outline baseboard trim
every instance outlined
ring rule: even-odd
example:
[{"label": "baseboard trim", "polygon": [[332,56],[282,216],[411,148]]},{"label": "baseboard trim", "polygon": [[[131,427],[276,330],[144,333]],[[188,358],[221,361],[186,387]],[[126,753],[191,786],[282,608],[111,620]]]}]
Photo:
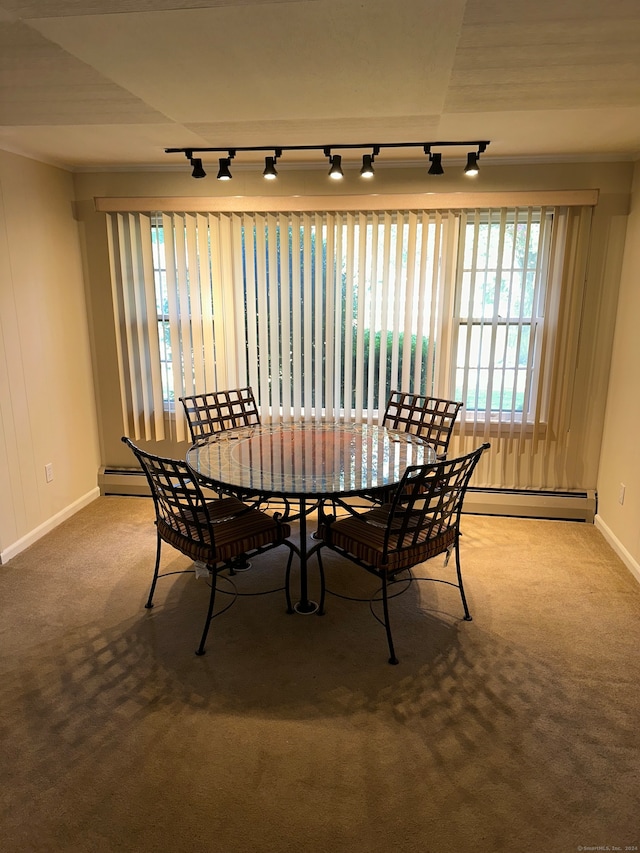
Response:
[{"label": "baseboard trim", "polygon": [[[568,492],[472,488],[468,490],[465,502],[465,512],[472,514],[509,516],[579,521],[593,523],[596,510],[596,491]],[[140,469],[114,469],[104,468],[99,471],[98,482],[102,495],[141,496],[150,494],[146,480]]]},{"label": "baseboard trim", "polygon": [[638,583],[640,583],[640,565],[623,545],[600,516],[596,514],[595,521],[596,528],[600,531],[607,542],[622,561]]},{"label": "baseboard trim", "polygon": [[77,500],[63,509],[18,540],[0,552],[0,565],[4,565],[11,559],[44,536],[80,510],[97,499],[100,495],[100,488],[96,487]]}]

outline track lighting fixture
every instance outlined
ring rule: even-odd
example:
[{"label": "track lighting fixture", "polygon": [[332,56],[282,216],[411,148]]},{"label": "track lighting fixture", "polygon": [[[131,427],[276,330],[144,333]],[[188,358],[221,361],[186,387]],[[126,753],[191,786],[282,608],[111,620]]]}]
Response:
[{"label": "track lighting fixture", "polygon": [[282,157],[282,149],[276,148],[274,151],[274,156],[265,156],[265,167],[263,173],[264,178],[268,180],[276,180],[278,173],[275,167],[278,158]]},{"label": "track lighting fixture", "polygon": [[231,160],[235,155],[235,150],[229,150],[227,158],[219,158],[219,170],[217,175],[217,179],[226,181],[232,179],[232,175],[230,171],[230,166]]},{"label": "track lighting fixture", "polygon": [[331,158],[331,167],[329,173],[330,177],[335,180],[341,180],[344,176],[344,174],[341,165],[341,155],[333,155]]},{"label": "track lighting fixture", "polygon": [[488,142],[479,142],[477,152],[470,152],[467,156],[467,162],[464,171],[465,175],[472,177],[477,175],[479,172],[478,160],[480,156],[486,149]]},{"label": "track lighting fixture", "polygon": [[328,157],[331,167],[328,174],[333,180],[341,180],[344,176],[341,165],[341,155],[332,155],[330,148],[325,148],[324,151],[325,156]]},{"label": "track lighting fixture", "polygon": [[468,153],[464,174],[468,176],[478,175],[478,159],[490,143],[488,140],[473,141],[396,142],[375,144],[355,144],[351,143],[328,146],[304,145],[280,146],[249,146],[232,149],[214,148],[189,149],[185,148],[166,148],[165,153],[184,153],[192,167],[192,176],[198,179],[206,176],[201,159],[192,157],[194,153],[213,152],[227,152],[228,156],[219,158],[219,170],[217,176],[218,180],[230,180],[232,176],[230,170],[230,163],[238,151],[245,152],[257,152],[274,151],[273,156],[266,155],[263,176],[267,179],[277,179],[276,163],[284,151],[322,151],[330,163],[329,177],[338,181],[344,177],[342,166],[342,155],[331,153],[336,149],[346,150],[371,149],[372,153],[363,155],[360,175],[364,178],[372,178],[374,174],[373,162],[382,149],[401,148],[423,148],[424,153],[429,157],[430,166],[428,170],[428,175],[443,175],[442,152],[432,153],[432,147],[437,148],[460,147],[477,149]]},{"label": "track lighting fixture", "polygon": [[429,159],[431,164],[427,174],[432,175],[442,175],[444,172],[441,161],[442,157],[442,153],[429,153]]},{"label": "track lighting fixture", "polygon": [[219,170],[217,176],[217,180],[231,180],[232,176],[230,170],[230,158],[219,158]]},{"label": "track lighting fixture", "polygon": [[186,150],[185,153],[186,158],[188,159],[192,168],[192,178],[202,178],[206,177],[206,173],[203,168],[202,164],[202,160],[199,158],[193,158],[193,150]]},{"label": "track lighting fixture", "polygon": [[479,171],[477,154],[474,152],[470,152],[467,156],[467,161],[466,165],[464,169],[464,173],[468,176],[473,176],[477,175]]},{"label": "track lighting fixture", "polygon": [[374,175],[373,161],[380,151],[380,146],[376,145],[372,147],[372,154],[369,155],[365,154],[362,159],[362,166],[360,172],[361,177],[366,178],[372,178]]},{"label": "track lighting fixture", "polygon": [[373,155],[369,155],[365,154],[362,160],[362,166],[360,171],[360,175],[364,178],[370,178],[374,176],[373,159],[374,159]]},{"label": "track lighting fixture", "polygon": [[263,176],[267,179],[272,180],[276,179],[278,174],[275,167],[276,161],[276,157],[266,156],[265,159],[265,167],[263,172]]},{"label": "track lighting fixture", "polygon": [[203,168],[202,161],[200,158],[191,159],[192,171],[192,177],[197,179],[206,177],[206,173]]}]

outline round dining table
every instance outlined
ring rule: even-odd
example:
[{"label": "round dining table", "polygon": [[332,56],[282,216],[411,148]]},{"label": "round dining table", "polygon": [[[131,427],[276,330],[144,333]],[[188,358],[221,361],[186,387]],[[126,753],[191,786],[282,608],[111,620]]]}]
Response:
[{"label": "round dining table", "polygon": [[262,499],[282,498],[288,507],[291,500],[299,504],[300,541],[300,599],[293,609],[299,613],[314,613],[319,606],[308,598],[306,527],[307,514],[321,501],[352,496],[383,494],[400,481],[408,466],[430,464],[436,461],[435,450],[416,435],[373,424],[304,421],[264,424],[221,431],[192,446],[187,453],[187,463],[202,482],[218,490],[241,495],[251,495]]}]

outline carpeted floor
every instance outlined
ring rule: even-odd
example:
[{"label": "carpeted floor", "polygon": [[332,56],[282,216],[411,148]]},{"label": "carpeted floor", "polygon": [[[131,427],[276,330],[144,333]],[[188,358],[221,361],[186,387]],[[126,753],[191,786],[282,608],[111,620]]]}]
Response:
[{"label": "carpeted floor", "polygon": [[[330,595],[325,617],[286,615],[283,593],[240,599],[212,625],[206,657],[195,656],[208,594],[206,582],[190,573],[160,580],[153,611],[143,609],[156,551],[152,504],[148,498],[101,498],[0,569],[0,757],[2,853],[144,851],[242,853],[562,853],[601,848],[628,850],[639,848],[640,587],[592,526],[571,523],[464,516],[461,558],[473,622],[463,622],[458,591],[438,584],[415,584],[391,603],[399,666],[389,666],[384,632],[365,605]],[[285,549],[256,558],[252,570],[236,577],[241,592],[280,586],[287,554]],[[374,579],[333,555],[326,558],[329,587],[348,596],[374,590]],[[188,560],[166,547],[164,567],[188,568]],[[442,573],[441,557],[427,567]]]}]

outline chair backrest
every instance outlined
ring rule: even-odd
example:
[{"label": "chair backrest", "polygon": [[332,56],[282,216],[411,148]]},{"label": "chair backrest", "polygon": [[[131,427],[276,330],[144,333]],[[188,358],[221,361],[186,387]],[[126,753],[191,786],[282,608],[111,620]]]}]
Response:
[{"label": "chair backrest", "polygon": [[385,550],[389,553],[428,544],[432,540],[441,539],[447,543],[453,540],[452,532],[458,529],[465,495],[472,474],[483,452],[491,446],[485,443],[469,454],[428,465],[409,466],[396,490],[390,507],[385,534]]},{"label": "chair backrest", "polygon": [[130,447],[141,465],[149,484],[154,502],[158,531],[163,538],[169,539],[174,546],[181,550],[181,540],[186,539],[201,545],[206,549],[213,551],[214,547],[213,530],[206,500],[199,484],[186,462],[152,455],[136,446],[126,435],[121,440]]},{"label": "chair backrest", "polygon": [[393,390],[390,393],[382,425],[398,430],[418,435],[434,448],[438,456],[446,455],[455,421],[463,403],[449,400]]},{"label": "chair backrest", "polygon": [[260,424],[260,417],[251,387],[238,389],[224,390],[183,397],[179,398],[183,405],[187,419],[193,443],[216,433],[235,428]]}]

